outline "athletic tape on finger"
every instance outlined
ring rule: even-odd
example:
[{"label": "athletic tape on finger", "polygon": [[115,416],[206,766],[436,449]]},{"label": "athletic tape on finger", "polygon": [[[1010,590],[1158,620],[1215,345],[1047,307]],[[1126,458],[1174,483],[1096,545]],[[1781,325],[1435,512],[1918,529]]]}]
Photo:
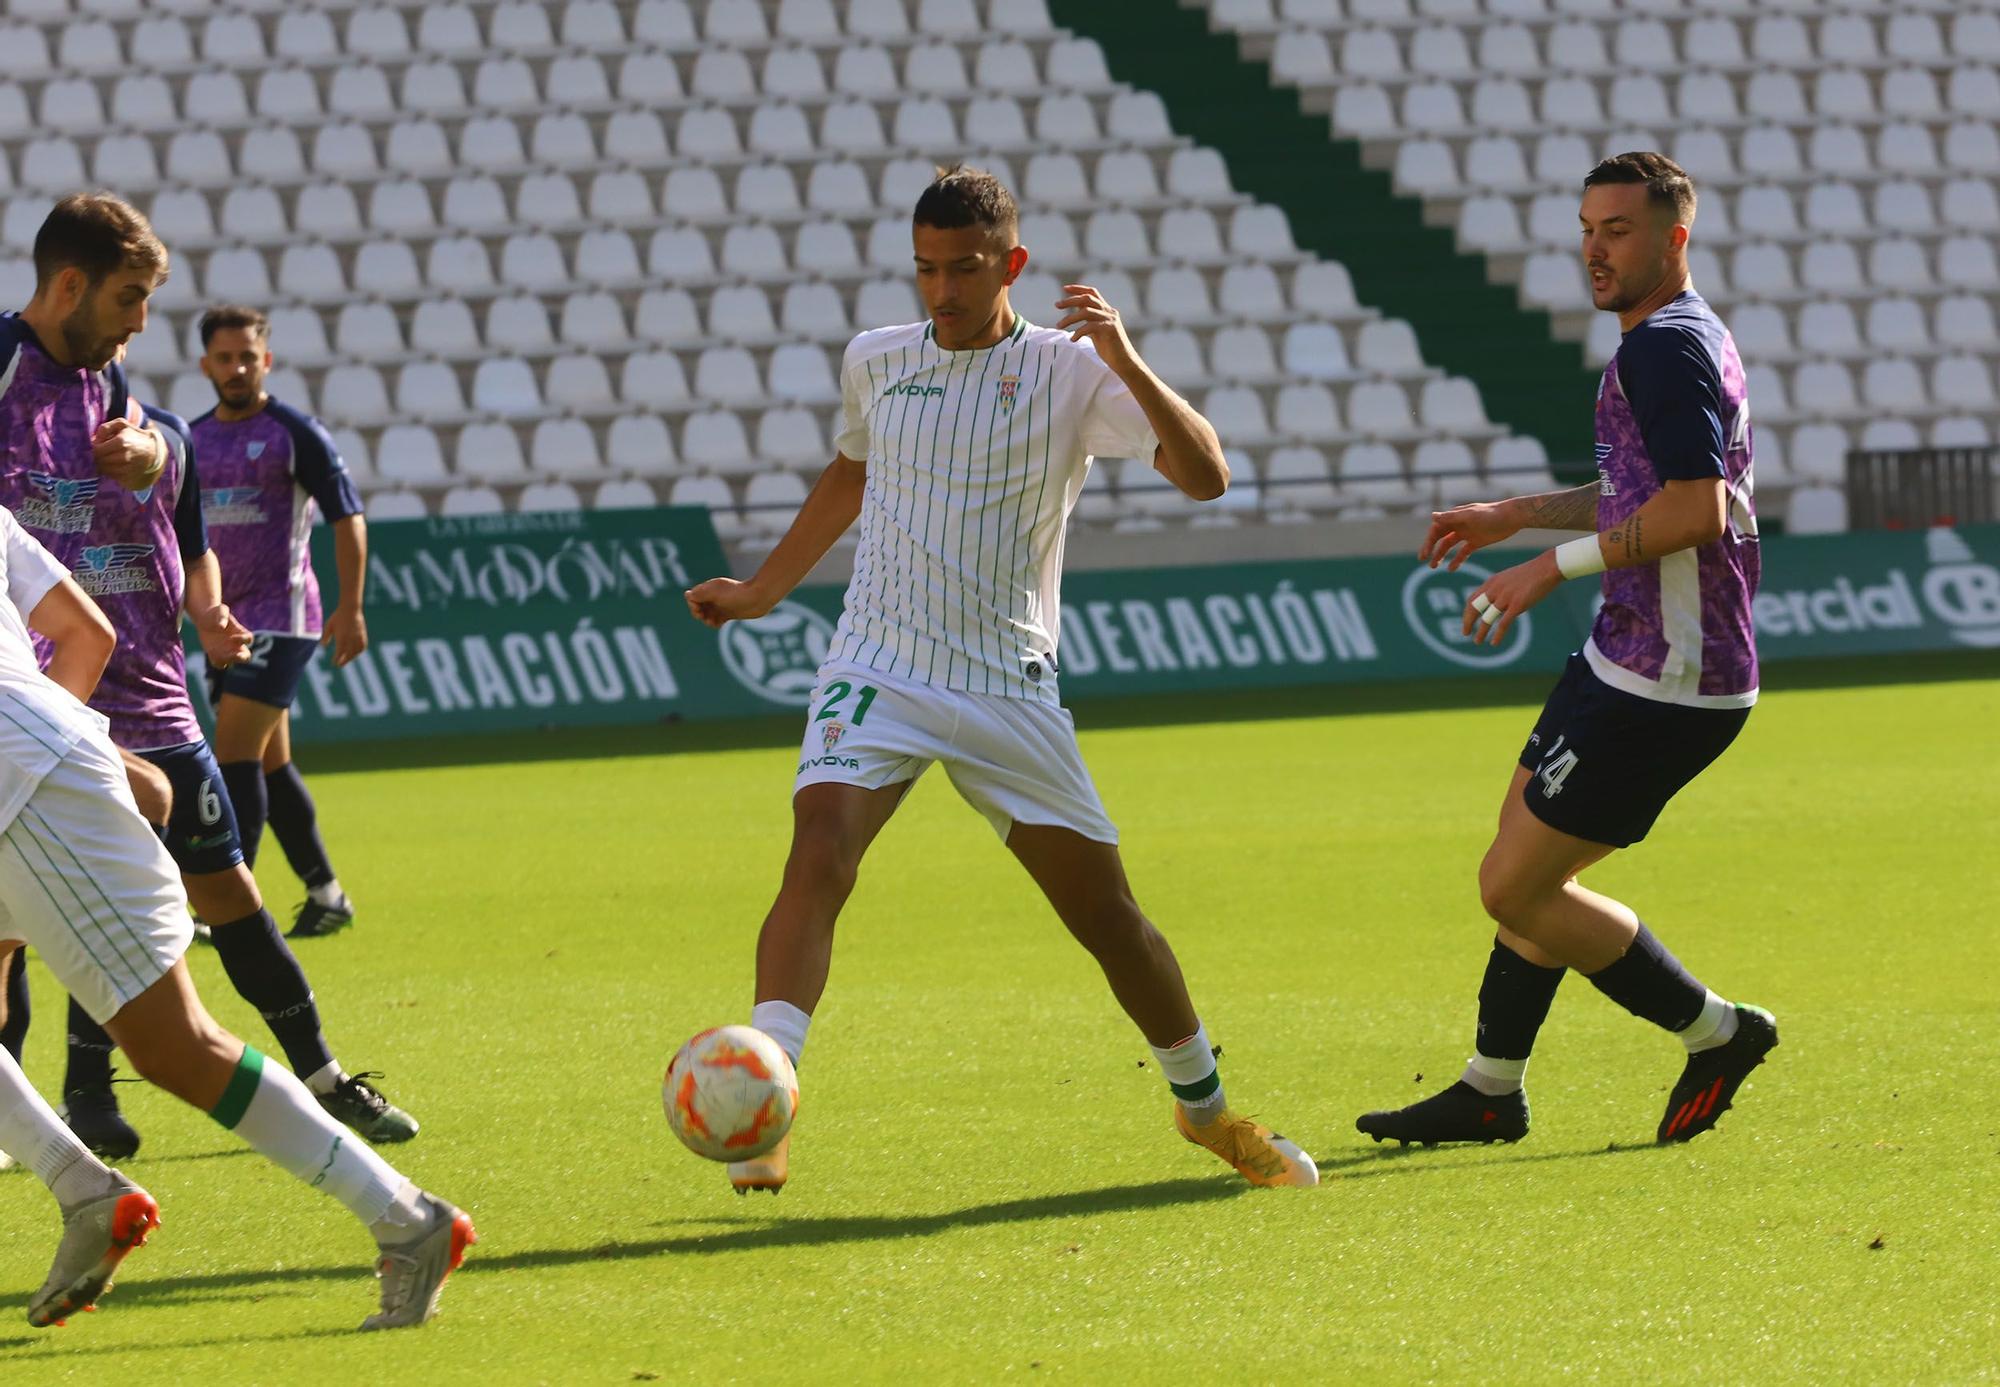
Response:
[{"label": "athletic tape on finger", "polygon": [[1489,626],[1494,624],[1505,615],[1504,610],[1496,605],[1489,605],[1483,612],[1480,619],[1483,624]]}]

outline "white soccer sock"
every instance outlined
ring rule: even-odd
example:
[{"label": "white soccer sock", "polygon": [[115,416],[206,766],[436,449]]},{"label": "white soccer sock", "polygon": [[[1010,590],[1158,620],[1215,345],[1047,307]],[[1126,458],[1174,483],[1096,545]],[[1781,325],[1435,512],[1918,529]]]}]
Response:
[{"label": "white soccer sock", "polygon": [[307,1087],[314,1095],[325,1095],[333,1093],[342,1081],[348,1077],[337,1061],[330,1061],[326,1065],[303,1079]]},{"label": "white soccer sock", "polygon": [[1737,1032],[1739,1016],[1735,1006],[1712,991],[1708,991],[1701,1011],[1695,1021],[1677,1034],[1690,1054],[1718,1047],[1732,1039]]},{"label": "white soccer sock", "polygon": [[331,879],[319,886],[308,887],[308,898],[315,903],[323,906],[330,907],[337,905],[342,897],[341,887],[336,877]]},{"label": "white soccer sock", "polygon": [[1211,1043],[1204,1027],[1199,1024],[1193,1035],[1170,1047],[1150,1047],[1174,1095],[1198,1126],[1213,1121],[1224,1109],[1225,1099]]},{"label": "white soccer sock", "polygon": [[775,1040],[791,1060],[795,1068],[799,1065],[811,1020],[810,1014],[783,1000],[760,1001],[754,1005],[750,1025]]},{"label": "white soccer sock", "polygon": [[292,1073],[246,1045],[235,1075],[211,1115],[259,1153],[299,1179],[333,1196],[372,1229],[391,1212],[408,1182],[358,1136],[328,1114]]},{"label": "white soccer sock", "polygon": [[1527,1060],[1498,1059],[1474,1053],[1460,1079],[1484,1095],[1495,1097],[1522,1091]]},{"label": "white soccer sock", "polygon": [[0,1047],[0,1148],[34,1171],[64,1208],[109,1191],[113,1187],[108,1168],[87,1150],[29,1082],[10,1052]]}]

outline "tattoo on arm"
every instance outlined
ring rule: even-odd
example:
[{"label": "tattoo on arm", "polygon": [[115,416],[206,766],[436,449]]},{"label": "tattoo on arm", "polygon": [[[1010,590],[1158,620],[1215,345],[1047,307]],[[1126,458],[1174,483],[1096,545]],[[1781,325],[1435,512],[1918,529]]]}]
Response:
[{"label": "tattoo on arm", "polygon": [[1644,562],[1646,558],[1643,542],[1642,517],[1635,513],[1620,527],[1606,532],[1606,543],[1622,554],[1627,563],[1636,564]]},{"label": "tattoo on arm", "polygon": [[1523,505],[1527,526],[1532,528],[1594,530],[1596,522],[1598,484],[1593,482],[1563,491],[1540,494],[1523,498]]}]

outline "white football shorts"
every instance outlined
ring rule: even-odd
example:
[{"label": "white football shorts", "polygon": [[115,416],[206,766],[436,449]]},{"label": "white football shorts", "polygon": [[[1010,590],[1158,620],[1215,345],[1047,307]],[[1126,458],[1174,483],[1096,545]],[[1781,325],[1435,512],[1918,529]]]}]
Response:
[{"label": "white football shorts", "polygon": [[107,1021],[170,970],[192,942],[192,923],[178,870],[158,836],[136,809],[123,764],[105,738],[86,736],[40,782],[18,815],[0,834],[0,951],[20,942],[33,946],[63,986],[99,1024]]},{"label": "white football shorts", "polygon": [[1070,712],[1052,704],[932,686],[845,662],[822,667],[812,696],[794,789],[825,781],[874,788],[915,781],[933,762],[941,763],[960,796],[985,816],[1004,842],[1014,823],[1062,826],[1097,841],[1114,844],[1119,840],[1081,757]]}]

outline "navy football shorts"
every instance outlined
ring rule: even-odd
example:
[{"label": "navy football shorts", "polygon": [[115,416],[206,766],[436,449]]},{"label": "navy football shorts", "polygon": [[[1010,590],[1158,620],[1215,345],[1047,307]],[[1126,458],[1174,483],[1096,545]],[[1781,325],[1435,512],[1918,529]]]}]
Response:
[{"label": "navy football shorts", "polygon": [[209,666],[207,678],[211,706],[218,704],[225,693],[285,710],[293,704],[303,673],[320,645],[317,637],[261,632],[254,634],[250,656],[242,662],[221,668]]},{"label": "navy football shorts", "polygon": [[171,783],[173,799],[165,836],[166,849],[184,874],[198,875],[225,871],[243,862],[237,819],[213,753],[205,741],[136,753],[165,773]]},{"label": "navy football shorts", "polygon": [[1522,792],[1528,808],[1549,827],[1582,839],[1621,848],[1642,840],[1668,802],[1731,744],[1746,722],[1750,708],[1715,709],[1663,703],[1610,687],[1595,675],[1582,653],[1572,654],[1521,754],[1519,764],[1531,772]]}]

